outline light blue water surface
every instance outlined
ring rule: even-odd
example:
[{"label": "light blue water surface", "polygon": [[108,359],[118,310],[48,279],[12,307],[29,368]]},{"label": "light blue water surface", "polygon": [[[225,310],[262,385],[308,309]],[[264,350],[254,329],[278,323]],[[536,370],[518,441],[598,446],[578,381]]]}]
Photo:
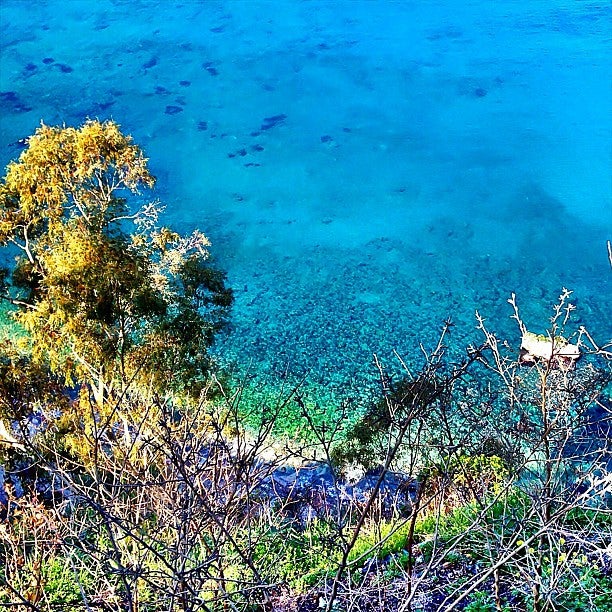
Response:
[{"label": "light blue water surface", "polygon": [[353,2],[247,0],[219,2],[126,0],[1,0],[0,11],[1,54],[0,59],[0,160],[3,166],[19,154],[18,139],[31,134],[39,123],[78,125],[87,117],[113,118],[143,146],[159,181],[156,195],[168,206],[165,221],[183,232],[199,226],[213,241],[212,251],[237,293],[232,332],[219,340],[216,350],[221,361],[250,363],[258,376],[308,372],[310,381],[337,394],[351,393],[373,376],[372,352],[390,362],[395,349],[410,362],[419,358],[419,343],[431,348],[444,318],[455,322],[450,349],[457,356],[468,343],[480,341],[474,314],[477,309],[501,335],[515,345],[520,339],[506,299],[516,292],[528,327],[542,333],[562,286],[573,290],[577,310],[569,331],[584,323],[601,342],[612,338],[612,272],[606,256],[606,239],[612,238],[611,138],[612,114],[610,35],[612,10],[607,2],[558,0]]}]

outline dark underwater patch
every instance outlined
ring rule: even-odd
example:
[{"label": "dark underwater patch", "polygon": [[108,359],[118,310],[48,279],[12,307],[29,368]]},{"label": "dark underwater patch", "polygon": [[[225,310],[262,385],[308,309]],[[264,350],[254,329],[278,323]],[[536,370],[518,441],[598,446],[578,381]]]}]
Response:
[{"label": "dark underwater patch", "polygon": [[11,143],[7,146],[10,148],[16,149],[20,151],[26,148],[28,143],[28,139],[26,138],[21,138],[16,141],[12,143]]},{"label": "dark underwater patch", "polygon": [[247,155],[248,153],[246,149],[244,147],[233,152],[228,153],[228,158],[233,158],[238,156],[243,157]]},{"label": "dark underwater patch", "polygon": [[111,100],[111,101],[95,103],[94,108],[99,111],[105,111],[109,109],[114,103],[115,102]]},{"label": "dark underwater patch", "polygon": [[144,69],[149,69],[157,65],[158,61],[158,57],[153,56],[146,62],[142,65],[143,70]]},{"label": "dark underwater patch", "polygon": [[32,107],[26,105],[20,97],[13,91],[6,91],[4,92],[0,92],[0,107],[3,111],[11,113],[22,113],[31,111]]},{"label": "dark underwater patch", "polygon": [[183,108],[179,106],[173,105],[167,105],[165,109],[165,114],[170,115],[174,115],[183,111]]},{"label": "dark underwater patch", "polygon": [[463,36],[463,32],[458,28],[454,26],[450,26],[442,28],[433,31],[427,36],[427,40],[432,41],[436,41],[446,39],[455,39],[459,38]]},{"label": "dark underwater patch", "polygon": [[52,64],[55,62],[54,58],[50,57],[46,57],[42,59],[42,63],[48,65]]},{"label": "dark underwater patch", "polygon": [[59,68],[62,73],[69,73],[73,72],[73,68],[67,64],[59,63],[55,65]]},{"label": "dark underwater patch", "polygon": [[217,76],[219,73],[217,69],[212,65],[212,62],[206,62],[202,64],[202,67],[212,76]]},{"label": "dark underwater patch", "polygon": [[207,121],[200,121],[199,123],[198,121],[197,127],[198,131],[205,131],[208,129],[208,125]]},{"label": "dark underwater patch", "polygon": [[264,118],[262,125],[260,127],[260,131],[265,131],[273,128],[282,123],[286,120],[287,116],[286,114],[279,114],[268,117]]}]

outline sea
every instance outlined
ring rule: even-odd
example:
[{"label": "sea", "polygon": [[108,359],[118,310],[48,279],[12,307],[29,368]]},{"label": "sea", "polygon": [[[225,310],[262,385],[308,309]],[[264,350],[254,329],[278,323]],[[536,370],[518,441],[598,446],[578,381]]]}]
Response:
[{"label": "sea", "polygon": [[23,140],[41,124],[78,126],[88,118],[113,119],[143,148],[158,182],[150,197],[165,205],[163,222],[184,233],[198,228],[210,238],[213,263],[225,270],[236,295],[230,328],[218,337],[213,352],[222,368],[245,377],[260,390],[298,382],[333,403],[357,396],[380,376],[375,361],[391,371],[417,368],[434,349],[445,322],[453,323],[445,340],[448,361],[458,360],[484,339],[479,320],[511,351],[518,352],[521,333],[509,301],[514,296],[527,330],[546,334],[560,293],[567,288],[574,307],[562,331],[571,340],[585,327],[600,346],[612,339],[612,269],[606,245],[612,238],[612,6],[609,2],[581,0],[210,0],[0,0],[0,161],[3,168],[20,154]]}]

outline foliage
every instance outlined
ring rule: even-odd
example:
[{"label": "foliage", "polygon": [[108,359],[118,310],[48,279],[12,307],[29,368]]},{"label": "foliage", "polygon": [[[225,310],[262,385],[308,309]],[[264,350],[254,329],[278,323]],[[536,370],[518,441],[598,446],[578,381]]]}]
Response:
[{"label": "foliage", "polygon": [[334,533],[333,525],[321,520],[316,520],[301,529],[289,522],[267,531],[254,552],[254,560],[264,568],[268,565],[266,574],[274,582],[286,584],[295,592],[302,593],[324,580],[330,577],[332,565],[331,560],[338,557],[337,551],[333,545]]},{"label": "foliage", "polygon": [[612,577],[603,574],[599,568],[591,564],[583,564],[583,568],[575,567],[573,574],[564,581],[563,589],[557,603],[558,610],[565,612],[581,612],[585,610],[595,610],[599,612],[612,612]]},{"label": "foliage", "polygon": [[6,416],[21,421],[34,412],[41,410],[50,405],[54,405],[58,409],[67,407],[68,399],[63,384],[49,370],[45,364],[32,360],[31,356],[22,350],[10,340],[6,340],[3,351],[0,355],[0,418]]},{"label": "foliage", "polygon": [[112,122],[87,121],[81,128],[40,126],[17,161],[10,163],[0,187],[0,245],[16,247],[19,253],[11,275],[12,287],[2,296],[20,308],[15,317],[31,337],[31,361],[38,367],[47,367],[66,385],[85,385],[101,407],[104,397],[123,393],[128,385],[152,392],[182,392],[197,396],[211,364],[206,350],[213,340],[214,334],[224,323],[233,295],[224,285],[224,276],[210,264],[207,239],[197,231],[185,238],[157,223],[160,205],[149,203],[131,212],[128,199],[155,184],[142,151]]},{"label": "foliage", "polygon": [[82,599],[80,585],[91,588],[91,582],[87,580],[87,574],[84,572],[79,572],[76,576],[66,558],[58,557],[49,561],[45,561],[41,572],[41,577],[44,588],[45,594],[50,606],[76,606],[82,603]]},{"label": "foliage", "polygon": [[446,499],[445,505],[448,509],[455,507],[468,506],[478,500],[492,498],[502,493],[510,475],[510,471],[501,458],[495,455],[489,456],[479,454],[469,455],[462,451],[458,454],[452,454],[448,457],[424,467],[420,475],[421,480],[426,481],[429,493],[435,495],[442,490]]},{"label": "foliage", "polygon": [[465,612],[496,612],[498,609],[493,598],[487,593],[482,591],[475,593],[473,600],[465,607]]},{"label": "foliage", "polygon": [[372,403],[361,417],[349,426],[345,432],[343,441],[333,449],[333,458],[336,464],[358,463],[369,470],[378,464],[388,442],[388,434],[395,428],[399,428],[413,420],[419,420],[426,412],[435,410],[436,405],[444,404],[447,399],[449,389],[446,376],[436,369],[435,373],[427,371],[426,376],[418,377],[406,376],[395,382],[391,381],[381,372],[383,396]]}]

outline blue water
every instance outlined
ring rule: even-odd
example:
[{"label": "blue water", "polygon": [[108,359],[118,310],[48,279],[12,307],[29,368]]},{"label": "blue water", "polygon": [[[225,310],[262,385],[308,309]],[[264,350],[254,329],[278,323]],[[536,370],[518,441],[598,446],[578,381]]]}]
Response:
[{"label": "blue water", "polygon": [[350,2],[292,1],[177,2],[137,0],[1,0],[0,9],[1,54],[0,59],[0,160],[3,166],[20,152],[15,141],[33,132],[39,123],[77,125],[87,117],[113,118],[143,146],[159,181],[156,195],[168,206],[164,221],[185,232],[198,225],[212,240],[214,254],[236,291],[233,331],[219,340],[216,351],[221,361],[249,363],[257,377],[307,373],[309,380],[335,394],[352,393],[372,375],[372,352],[391,362],[394,350],[411,362],[419,353],[419,343],[430,348],[444,318],[454,319],[451,353],[479,339],[474,312],[478,310],[512,344],[519,340],[506,299],[515,291],[529,328],[543,332],[562,286],[573,290],[577,310],[569,331],[584,323],[601,342],[612,338],[612,272],[606,256],[606,240],[612,238],[612,108],[610,46],[612,12],[609,3],[567,0]]}]

